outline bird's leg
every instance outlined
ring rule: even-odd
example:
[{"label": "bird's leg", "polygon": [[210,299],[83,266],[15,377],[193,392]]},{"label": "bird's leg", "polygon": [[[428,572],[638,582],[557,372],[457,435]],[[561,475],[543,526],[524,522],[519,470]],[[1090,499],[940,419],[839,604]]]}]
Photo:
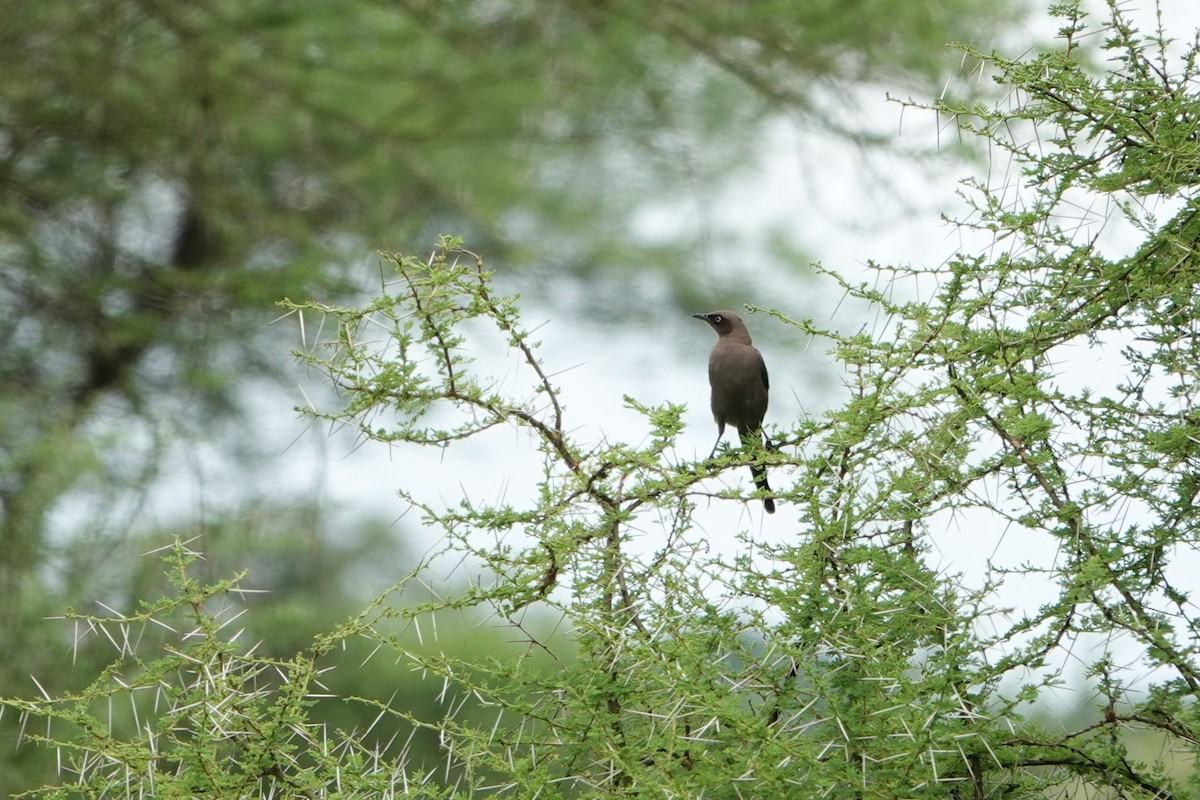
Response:
[{"label": "bird's leg", "polygon": [[724,423],[718,423],[718,435],[708,458],[710,461],[715,455],[716,451],[720,444],[723,436],[725,427]]},{"label": "bird's leg", "polygon": [[716,451],[720,444],[722,436],[718,435],[708,459],[709,460],[713,459],[715,455]]}]

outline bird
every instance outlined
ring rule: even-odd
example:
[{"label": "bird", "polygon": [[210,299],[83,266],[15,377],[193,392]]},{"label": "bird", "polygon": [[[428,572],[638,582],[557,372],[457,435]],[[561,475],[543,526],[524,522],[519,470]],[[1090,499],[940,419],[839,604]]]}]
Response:
[{"label": "bird", "polygon": [[[743,446],[749,446],[761,437],[768,449],[774,449],[770,439],[761,428],[768,405],[769,377],[762,355],[753,345],[749,332],[739,315],[728,310],[691,315],[708,323],[718,335],[718,340],[710,352],[708,370],[711,393],[711,409],[718,428],[718,435],[709,459],[715,454],[727,425],[735,427]],[[750,465],[755,486],[764,493],[763,503],[766,513],[775,513],[775,505],[764,466]]]}]

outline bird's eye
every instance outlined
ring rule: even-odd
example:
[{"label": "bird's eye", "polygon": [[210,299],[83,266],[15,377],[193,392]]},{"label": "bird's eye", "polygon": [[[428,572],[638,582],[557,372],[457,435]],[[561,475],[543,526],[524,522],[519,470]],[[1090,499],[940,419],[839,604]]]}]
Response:
[{"label": "bird's eye", "polygon": [[715,323],[719,324],[723,321],[723,317],[721,315],[717,314],[713,315],[712,319]]}]

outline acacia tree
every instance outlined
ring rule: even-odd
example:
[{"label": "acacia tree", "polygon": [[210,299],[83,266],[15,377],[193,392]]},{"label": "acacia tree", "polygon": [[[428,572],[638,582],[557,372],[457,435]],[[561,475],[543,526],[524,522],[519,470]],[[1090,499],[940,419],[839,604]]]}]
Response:
[{"label": "acacia tree", "polygon": [[[1114,2],[1101,40],[1083,38],[1088,22],[1076,5],[1059,7],[1063,28],[1058,48],[1023,60],[974,52],[1013,93],[1003,108],[944,103],[935,108],[1009,157],[1021,176],[1015,185],[967,184],[974,211],[962,224],[989,237],[982,254],[964,252],[939,270],[885,269],[937,286],[927,302],[904,299],[828,274],[888,316],[885,333],[847,335],[770,311],[802,338],[821,336],[846,370],[848,393],[839,408],[786,426],[779,451],[696,462],[674,458],[682,408],[629,402],[647,421],[646,445],[582,442],[512,298],[495,295],[480,257],[447,238],[429,260],[395,257],[396,279],[365,309],[289,303],[296,314],[328,316],[338,333],[302,354],[346,397],[344,409],[310,412],[394,445],[447,447],[499,424],[527,430],[545,459],[530,496],[504,504],[411,502],[444,536],[444,554],[484,565],[484,578],[448,595],[427,591],[439,554],[295,664],[281,698],[294,698],[339,637],[364,637],[435,680],[447,714],[431,721],[384,703],[379,716],[402,742],[406,728],[434,728],[445,748],[437,782],[405,762],[403,748],[376,753],[351,734],[333,757],[291,704],[285,728],[257,724],[233,740],[193,694],[180,697],[170,731],[207,732],[129,759],[91,726],[62,746],[93,746],[112,758],[89,763],[108,780],[169,764],[199,787],[220,775],[227,790],[362,794],[385,785],[432,796],[633,794],[736,797],[1017,797],[1104,786],[1125,797],[1185,797],[1196,793],[1195,781],[1174,778],[1166,759],[1142,760],[1131,754],[1131,732],[1152,732],[1184,760],[1197,755],[1198,617],[1190,599],[1200,433],[1196,403],[1200,215],[1190,190],[1200,174],[1194,44],[1173,60],[1165,37],[1135,31]],[[718,479],[752,458],[768,461],[796,534],[780,545],[759,541],[733,564],[707,554],[693,521],[700,501],[744,499]],[[396,636],[395,624],[431,631],[432,614],[481,608],[557,666],[529,658],[453,657]],[[965,515],[992,551],[1003,536],[1023,536],[1027,561],[990,560],[977,575],[939,572],[931,545]],[[1062,680],[1066,654],[1085,663],[1097,713],[1083,722],[1040,722],[1030,709]],[[507,395],[467,357],[463,343],[485,330],[497,334],[523,361],[528,391]],[[1138,233],[1138,243],[1119,252],[1078,219],[1079,208],[1100,208]],[[1120,362],[1120,378],[1070,385],[1068,359],[1101,350]],[[1050,600],[996,608],[995,598],[1021,576],[1051,588]],[[74,721],[66,705],[28,701],[23,712]],[[528,622],[536,608],[568,635],[544,635]],[[127,684],[103,676],[89,699],[125,693]],[[1098,76],[1086,64],[1099,53],[1114,65]],[[640,547],[638,533],[649,530],[656,544]]]}]

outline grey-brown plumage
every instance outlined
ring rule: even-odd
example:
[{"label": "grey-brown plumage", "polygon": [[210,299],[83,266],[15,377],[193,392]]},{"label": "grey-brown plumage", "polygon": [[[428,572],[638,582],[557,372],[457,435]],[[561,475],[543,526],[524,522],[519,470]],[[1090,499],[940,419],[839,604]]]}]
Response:
[{"label": "grey-brown plumage", "polygon": [[[711,409],[718,428],[718,436],[710,458],[715,453],[727,425],[735,427],[743,445],[749,445],[762,437],[769,449],[772,444],[762,431],[762,422],[768,406],[769,377],[762,356],[754,346],[744,323],[737,314],[728,310],[692,315],[707,322],[718,334],[718,339],[710,354],[708,367],[711,390]],[[755,486],[766,494],[762,502],[767,513],[774,513],[775,507],[764,466],[751,465]]]}]

